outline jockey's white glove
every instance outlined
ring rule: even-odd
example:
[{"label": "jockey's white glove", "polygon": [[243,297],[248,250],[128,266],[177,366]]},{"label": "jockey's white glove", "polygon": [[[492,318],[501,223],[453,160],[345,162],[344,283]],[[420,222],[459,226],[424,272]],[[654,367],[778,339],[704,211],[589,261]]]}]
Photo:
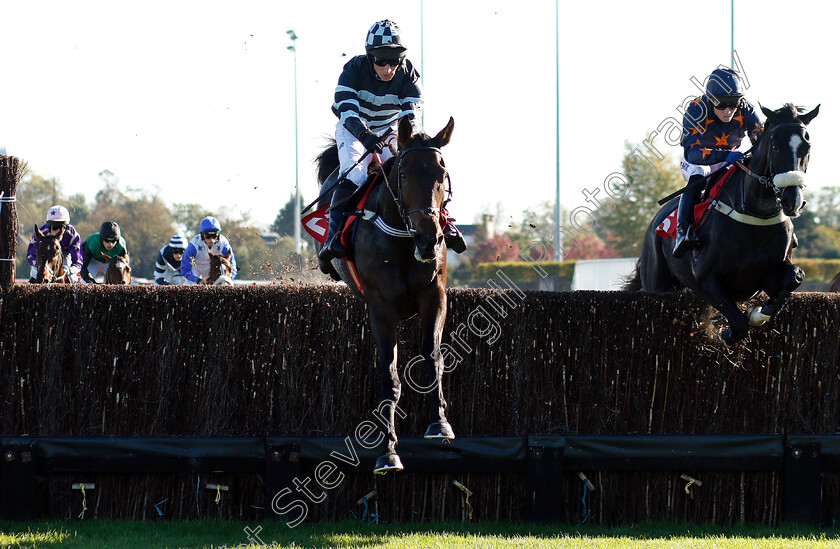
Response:
[{"label": "jockey's white glove", "polygon": [[75,276],[79,275],[80,272],[80,268],[76,266],[71,266],[70,269],[70,274]]}]

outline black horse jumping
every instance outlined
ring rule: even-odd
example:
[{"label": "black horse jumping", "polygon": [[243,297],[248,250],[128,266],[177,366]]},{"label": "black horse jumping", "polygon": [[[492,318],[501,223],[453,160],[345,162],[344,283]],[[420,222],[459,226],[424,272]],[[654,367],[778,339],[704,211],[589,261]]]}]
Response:
[{"label": "black horse jumping", "polygon": [[[818,114],[819,106],[807,113],[801,112],[790,103],[777,110],[762,109],[767,118],[762,134],[754,146],[755,152],[745,163],[747,169],[739,169],[731,176],[707,220],[698,230],[702,248],[680,259],[672,257],[674,241],[655,234],[656,228],[676,208],[678,199],[671,201],[659,211],[648,228],[635,274],[624,289],[661,292],[688,288],[701,295],[725,316],[729,324],[721,337],[728,345],[743,339],[751,326],[760,326],[777,314],[804,279],[804,272],[791,262],[791,251],[795,246],[792,219],[797,217],[804,206],[802,188],[809,158],[810,143],[807,126]],[[735,302],[744,301],[763,290],[770,298],[763,306],[750,307],[744,314]]]},{"label": "black horse jumping", "polygon": [[[442,386],[443,361],[440,348],[447,307],[446,288],[446,249],[440,218],[447,191],[448,177],[440,149],[449,143],[454,125],[453,118],[434,138],[423,133],[413,134],[408,118],[402,118],[398,130],[398,153],[388,174],[372,191],[365,207],[377,214],[375,218],[359,222],[354,241],[348,250],[354,261],[362,289],[360,294],[345,262],[335,258],[331,263],[334,270],[367,305],[375,341],[380,372],[380,410],[387,424],[387,437],[382,444],[384,452],[376,461],[374,473],[382,474],[403,468],[396,450],[395,410],[401,394],[401,385],[397,369],[397,335],[399,321],[420,315],[422,368],[427,379],[430,398],[430,423],[424,437],[431,439],[454,439],[454,433],[445,416],[446,406]],[[333,143],[316,159],[321,185],[338,165],[336,149]],[[325,195],[319,205],[329,205],[330,197]]]}]

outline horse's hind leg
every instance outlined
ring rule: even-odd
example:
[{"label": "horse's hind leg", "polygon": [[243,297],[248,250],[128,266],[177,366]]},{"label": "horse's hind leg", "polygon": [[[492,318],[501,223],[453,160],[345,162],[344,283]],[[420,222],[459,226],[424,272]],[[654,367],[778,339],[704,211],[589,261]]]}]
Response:
[{"label": "horse's hind leg", "polygon": [[792,294],[801,284],[804,280],[804,273],[801,268],[786,260],[781,273],[778,272],[772,273],[774,281],[782,281],[775,284],[777,290],[769,292],[770,298],[764,306],[758,307],[751,307],[746,311],[751,325],[756,326],[760,326],[775,316],[784,306],[790,298]]},{"label": "horse's hind leg", "polygon": [[370,304],[370,311],[371,323],[377,350],[377,358],[380,370],[380,402],[377,410],[387,429],[385,447],[385,451],[377,460],[374,469],[374,474],[385,474],[390,471],[403,469],[400,459],[396,452],[397,438],[395,426],[395,413],[401,392],[401,386],[397,370],[397,331],[398,319],[393,307],[383,304],[376,305]]}]

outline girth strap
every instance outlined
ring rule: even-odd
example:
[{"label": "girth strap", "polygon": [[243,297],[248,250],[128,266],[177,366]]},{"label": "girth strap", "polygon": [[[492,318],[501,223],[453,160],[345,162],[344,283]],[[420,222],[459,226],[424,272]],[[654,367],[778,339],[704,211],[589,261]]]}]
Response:
[{"label": "girth strap", "polygon": [[379,214],[373,211],[365,209],[363,212],[363,219],[371,222],[379,229],[388,236],[406,238],[411,238],[412,234],[408,230],[397,229],[387,224]]},{"label": "girth strap", "polygon": [[739,212],[730,206],[719,201],[717,201],[714,206],[716,210],[736,221],[745,224],[756,226],[767,226],[779,224],[789,220],[788,216],[782,212],[770,218],[761,218],[752,216]]}]

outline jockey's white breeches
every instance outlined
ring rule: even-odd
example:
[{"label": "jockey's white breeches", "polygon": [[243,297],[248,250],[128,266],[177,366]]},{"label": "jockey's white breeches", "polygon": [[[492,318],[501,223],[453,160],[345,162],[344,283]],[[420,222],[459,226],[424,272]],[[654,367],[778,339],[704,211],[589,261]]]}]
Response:
[{"label": "jockey's white breeches", "polygon": [[[339,173],[343,173],[356,163],[366,151],[365,146],[342,125],[339,121],[336,126],[336,142],[338,149],[338,155],[340,164]],[[347,174],[346,178],[354,182],[357,187],[361,186],[368,178],[368,167],[374,158],[374,154],[369,154]],[[394,156],[390,146],[385,146],[382,152],[378,154],[382,163]],[[386,139],[389,144],[393,142],[396,149],[395,137],[393,133]]]},{"label": "jockey's white breeches", "polygon": [[692,175],[697,175],[706,176],[723,166],[726,162],[722,162],[710,165],[698,165],[690,163],[683,157],[680,162],[680,171],[685,180],[688,181]]}]

